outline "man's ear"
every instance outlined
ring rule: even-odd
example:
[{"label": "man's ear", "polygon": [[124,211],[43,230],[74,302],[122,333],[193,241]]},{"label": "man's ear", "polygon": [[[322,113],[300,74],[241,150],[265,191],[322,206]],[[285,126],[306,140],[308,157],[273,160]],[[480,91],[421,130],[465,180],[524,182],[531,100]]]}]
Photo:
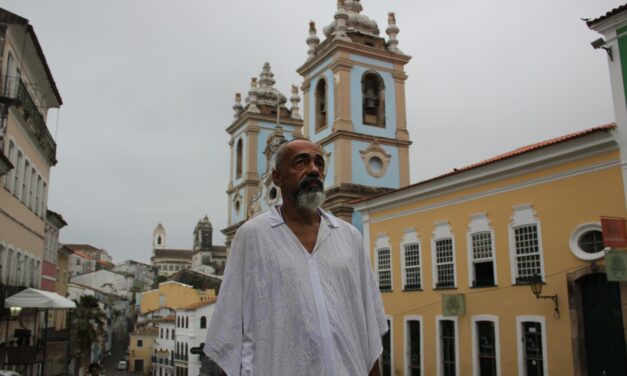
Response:
[{"label": "man's ear", "polygon": [[279,172],[275,167],[272,171],[272,178],[274,185],[275,185],[280,188],[281,188],[282,181],[281,180],[281,176]]}]

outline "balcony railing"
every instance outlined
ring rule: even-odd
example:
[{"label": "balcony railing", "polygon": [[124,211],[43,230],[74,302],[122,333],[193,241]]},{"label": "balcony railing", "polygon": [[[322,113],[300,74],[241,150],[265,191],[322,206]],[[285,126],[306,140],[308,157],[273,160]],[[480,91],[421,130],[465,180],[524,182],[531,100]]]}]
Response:
[{"label": "balcony railing", "polygon": [[56,144],[47,127],[42,112],[28,89],[26,84],[19,77],[1,76],[0,101],[9,105],[14,104],[21,109],[24,118],[30,126],[30,130],[35,137],[39,142],[45,154],[51,160],[53,164],[56,164]]}]

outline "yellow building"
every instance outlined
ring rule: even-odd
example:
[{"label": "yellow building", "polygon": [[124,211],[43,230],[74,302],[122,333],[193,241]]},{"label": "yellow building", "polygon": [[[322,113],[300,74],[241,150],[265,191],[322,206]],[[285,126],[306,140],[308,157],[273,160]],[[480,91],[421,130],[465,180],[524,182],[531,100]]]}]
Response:
[{"label": "yellow building", "polygon": [[177,309],[185,307],[197,302],[205,300],[209,297],[215,296],[215,290],[208,290],[202,291],[181,283],[172,281],[160,283],[158,289],[148,291],[142,294],[141,301],[141,315],[164,308]]},{"label": "yellow building", "polygon": [[[356,209],[363,214],[365,243],[378,278],[391,331],[384,339],[383,375],[584,375],[592,363],[612,375],[624,375],[627,303],[627,283],[607,282],[600,222],[602,216],[627,217],[616,126],[606,125],[529,146],[407,187],[356,203]],[[540,300],[531,292],[530,283],[537,275],[543,282],[541,296],[552,297]]]},{"label": "yellow building", "polygon": [[128,370],[132,372],[139,373],[146,375],[151,374],[152,364],[152,353],[153,345],[158,333],[158,328],[151,326],[137,328],[135,332],[131,333],[130,337],[129,352],[129,359]]}]

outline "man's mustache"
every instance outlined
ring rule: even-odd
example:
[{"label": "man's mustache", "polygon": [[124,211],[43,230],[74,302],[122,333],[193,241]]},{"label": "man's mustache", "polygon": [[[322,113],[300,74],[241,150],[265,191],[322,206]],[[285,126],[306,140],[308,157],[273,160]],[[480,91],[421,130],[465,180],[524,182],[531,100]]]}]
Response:
[{"label": "man's mustache", "polygon": [[306,176],[300,181],[298,186],[298,190],[302,190],[308,188],[314,183],[321,189],[323,188],[324,184],[324,183],[320,177],[314,176]]}]

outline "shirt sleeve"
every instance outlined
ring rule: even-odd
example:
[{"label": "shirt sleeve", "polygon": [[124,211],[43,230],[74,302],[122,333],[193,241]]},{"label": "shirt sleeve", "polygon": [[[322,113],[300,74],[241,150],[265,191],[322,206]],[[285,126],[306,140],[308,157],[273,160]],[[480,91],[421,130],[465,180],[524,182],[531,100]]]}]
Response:
[{"label": "shirt sleeve", "polygon": [[243,331],[243,314],[244,278],[246,237],[242,227],[235,236],[232,242],[225,269],[224,276],[219,292],[215,310],[212,315],[207,334],[204,349],[205,354],[213,360],[227,375],[232,376],[240,375],[242,363]]},{"label": "shirt sleeve", "polygon": [[362,256],[360,259],[361,263],[362,283],[362,297],[363,295],[367,327],[367,332],[369,347],[370,351],[368,355],[368,370],[370,370],[383,351],[382,338],[389,330],[382,300],[377,280],[374,276],[370,262],[370,258],[364,249],[363,242],[363,238],[357,230],[356,238],[359,243],[358,248]]}]

